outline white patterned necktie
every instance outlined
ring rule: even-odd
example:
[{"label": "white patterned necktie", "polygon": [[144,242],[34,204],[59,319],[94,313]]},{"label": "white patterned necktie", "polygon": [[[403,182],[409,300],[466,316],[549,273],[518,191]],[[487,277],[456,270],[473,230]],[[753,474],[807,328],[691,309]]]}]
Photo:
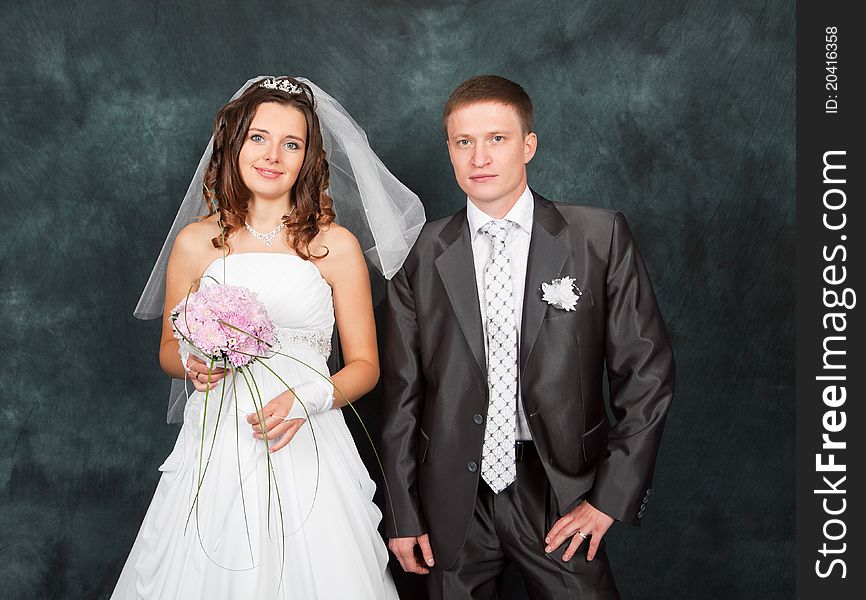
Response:
[{"label": "white patterned necktie", "polygon": [[510,261],[505,240],[515,223],[505,220],[492,220],[480,229],[491,241],[491,253],[484,270],[487,334],[487,369],[489,396],[488,414],[484,437],[481,476],[490,488],[497,494],[513,482],[516,476],[515,453],[515,428],[517,389],[517,335]]}]

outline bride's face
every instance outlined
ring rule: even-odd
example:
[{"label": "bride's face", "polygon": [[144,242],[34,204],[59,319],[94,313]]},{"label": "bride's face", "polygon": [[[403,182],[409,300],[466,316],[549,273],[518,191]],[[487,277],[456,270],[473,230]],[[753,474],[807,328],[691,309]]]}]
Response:
[{"label": "bride's face", "polygon": [[303,163],[306,148],[307,130],[305,116],[298,108],[270,102],[259,105],[253,118],[238,159],[238,169],[244,183],[251,192],[253,200],[289,200],[289,195]]}]

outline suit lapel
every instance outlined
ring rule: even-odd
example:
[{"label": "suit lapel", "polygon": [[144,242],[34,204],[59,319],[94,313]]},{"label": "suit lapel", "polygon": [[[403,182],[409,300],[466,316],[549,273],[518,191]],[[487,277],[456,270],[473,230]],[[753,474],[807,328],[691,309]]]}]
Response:
[{"label": "suit lapel", "polygon": [[547,283],[559,277],[570,251],[558,237],[568,224],[553,203],[533,192],[535,204],[534,208],[532,232],[527,265],[521,333],[519,372],[522,374],[529,356],[536,342],[547,306],[541,299],[541,283]]},{"label": "suit lapel", "polygon": [[470,234],[466,216],[466,208],[456,213],[439,235],[448,247],[435,261],[436,268],[442,280],[459,325],[481,371],[486,374],[486,365],[483,334]]}]

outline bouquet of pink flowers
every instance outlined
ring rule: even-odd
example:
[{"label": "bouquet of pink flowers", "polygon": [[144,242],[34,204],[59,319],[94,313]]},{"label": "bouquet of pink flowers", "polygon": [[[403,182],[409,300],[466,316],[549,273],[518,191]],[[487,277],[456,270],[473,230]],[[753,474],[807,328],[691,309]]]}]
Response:
[{"label": "bouquet of pink flowers", "polygon": [[268,356],[270,350],[276,342],[275,328],[264,306],[253,292],[241,286],[225,285],[203,286],[196,292],[190,294],[172,310],[171,317],[175,338],[192,353],[207,361],[227,362],[233,367],[242,367],[259,358]]},{"label": "bouquet of pink flowers", "polygon": [[[264,306],[255,293],[244,287],[217,283],[210,285],[201,285],[197,291],[191,291],[172,311],[170,317],[175,338],[179,341],[182,353],[188,352],[209,363],[209,369],[220,366],[234,374],[241,373],[252,397],[256,412],[263,421],[261,410],[264,404],[249,366],[258,359],[266,360],[276,354],[283,354],[274,347],[277,342],[275,327]],[[195,495],[187,517],[187,524],[194,513],[198,519],[197,505],[202,486],[212,455],[226,396],[226,386],[221,386],[217,411],[210,447],[206,453],[205,443],[210,389],[204,392],[204,408],[201,421],[201,448],[199,454],[199,470]],[[267,454],[268,479],[276,487],[276,480],[272,478],[271,456]],[[268,490],[268,503],[270,511],[270,484]],[[244,495],[242,479],[239,492]],[[266,369],[279,376],[265,364]],[[244,521],[248,517],[244,508]]]}]

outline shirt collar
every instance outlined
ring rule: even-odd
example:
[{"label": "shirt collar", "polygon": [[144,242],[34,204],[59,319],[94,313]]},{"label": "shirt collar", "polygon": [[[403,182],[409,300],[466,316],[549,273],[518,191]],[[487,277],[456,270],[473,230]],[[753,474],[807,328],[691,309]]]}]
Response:
[{"label": "shirt collar", "polygon": [[[533,196],[530,190],[527,186],[516,202],[509,211],[503,218],[514,222],[527,233],[531,233],[534,210],[534,203]],[[467,219],[473,239],[478,235],[480,228],[493,219],[479,208],[467,197]]]}]

